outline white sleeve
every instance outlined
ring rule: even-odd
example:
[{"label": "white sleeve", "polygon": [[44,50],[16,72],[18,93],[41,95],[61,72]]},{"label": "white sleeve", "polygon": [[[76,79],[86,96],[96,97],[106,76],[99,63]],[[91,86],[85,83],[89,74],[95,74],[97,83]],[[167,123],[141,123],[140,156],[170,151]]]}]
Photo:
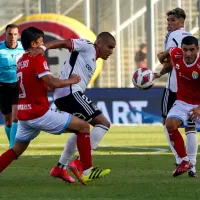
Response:
[{"label": "white sleeve", "polygon": [[87,50],[91,48],[93,45],[93,43],[87,40],[83,39],[71,39],[72,45],[72,51],[82,52]]},{"label": "white sleeve", "polygon": [[192,35],[191,33],[187,32],[177,32],[174,34],[172,33],[170,38],[168,42],[166,48],[167,46],[166,50],[170,49],[168,48],[173,48],[178,47],[176,48],[181,48],[182,39],[187,36]]},{"label": "white sleeve", "polygon": [[166,45],[166,50],[170,50],[168,49],[173,48],[179,47],[179,40],[177,40],[177,38],[175,36],[171,35],[170,36]]}]

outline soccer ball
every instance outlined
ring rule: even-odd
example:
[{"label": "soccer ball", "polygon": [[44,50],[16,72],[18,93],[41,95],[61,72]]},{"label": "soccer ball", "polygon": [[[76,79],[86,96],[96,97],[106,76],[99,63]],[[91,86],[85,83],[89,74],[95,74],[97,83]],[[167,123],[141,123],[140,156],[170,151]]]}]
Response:
[{"label": "soccer ball", "polygon": [[154,85],[155,81],[154,75],[153,73],[150,69],[144,68],[140,68],[136,70],[133,75],[132,81],[134,86],[139,89],[141,90],[145,90],[149,89]]}]

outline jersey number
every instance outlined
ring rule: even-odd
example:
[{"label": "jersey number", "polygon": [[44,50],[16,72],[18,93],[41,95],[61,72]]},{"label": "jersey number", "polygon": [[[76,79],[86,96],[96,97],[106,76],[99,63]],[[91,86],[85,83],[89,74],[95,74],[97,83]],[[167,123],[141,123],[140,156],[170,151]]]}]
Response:
[{"label": "jersey number", "polygon": [[23,83],[23,77],[22,72],[21,72],[17,73],[18,82],[19,80],[20,82],[20,89],[19,98],[25,98],[26,96],[25,89]]}]

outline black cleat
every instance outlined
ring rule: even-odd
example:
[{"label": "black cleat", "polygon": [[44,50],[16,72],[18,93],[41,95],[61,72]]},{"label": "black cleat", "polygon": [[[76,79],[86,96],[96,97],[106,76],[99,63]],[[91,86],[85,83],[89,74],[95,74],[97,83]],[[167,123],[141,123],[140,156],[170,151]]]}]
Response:
[{"label": "black cleat", "polygon": [[188,176],[190,177],[197,178],[198,177],[197,173],[192,171],[188,171]]}]

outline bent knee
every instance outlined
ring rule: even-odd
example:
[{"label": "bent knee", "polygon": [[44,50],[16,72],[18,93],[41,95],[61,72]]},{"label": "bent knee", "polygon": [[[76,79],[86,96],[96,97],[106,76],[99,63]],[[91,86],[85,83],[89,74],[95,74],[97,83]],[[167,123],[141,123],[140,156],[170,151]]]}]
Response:
[{"label": "bent knee", "polygon": [[79,132],[90,132],[90,126],[88,122],[82,121],[81,123]]},{"label": "bent knee", "polygon": [[166,120],[165,123],[167,130],[170,131],[180,128],[178,127],[183,123],[179,120],[174,118],[170,118]]}]

